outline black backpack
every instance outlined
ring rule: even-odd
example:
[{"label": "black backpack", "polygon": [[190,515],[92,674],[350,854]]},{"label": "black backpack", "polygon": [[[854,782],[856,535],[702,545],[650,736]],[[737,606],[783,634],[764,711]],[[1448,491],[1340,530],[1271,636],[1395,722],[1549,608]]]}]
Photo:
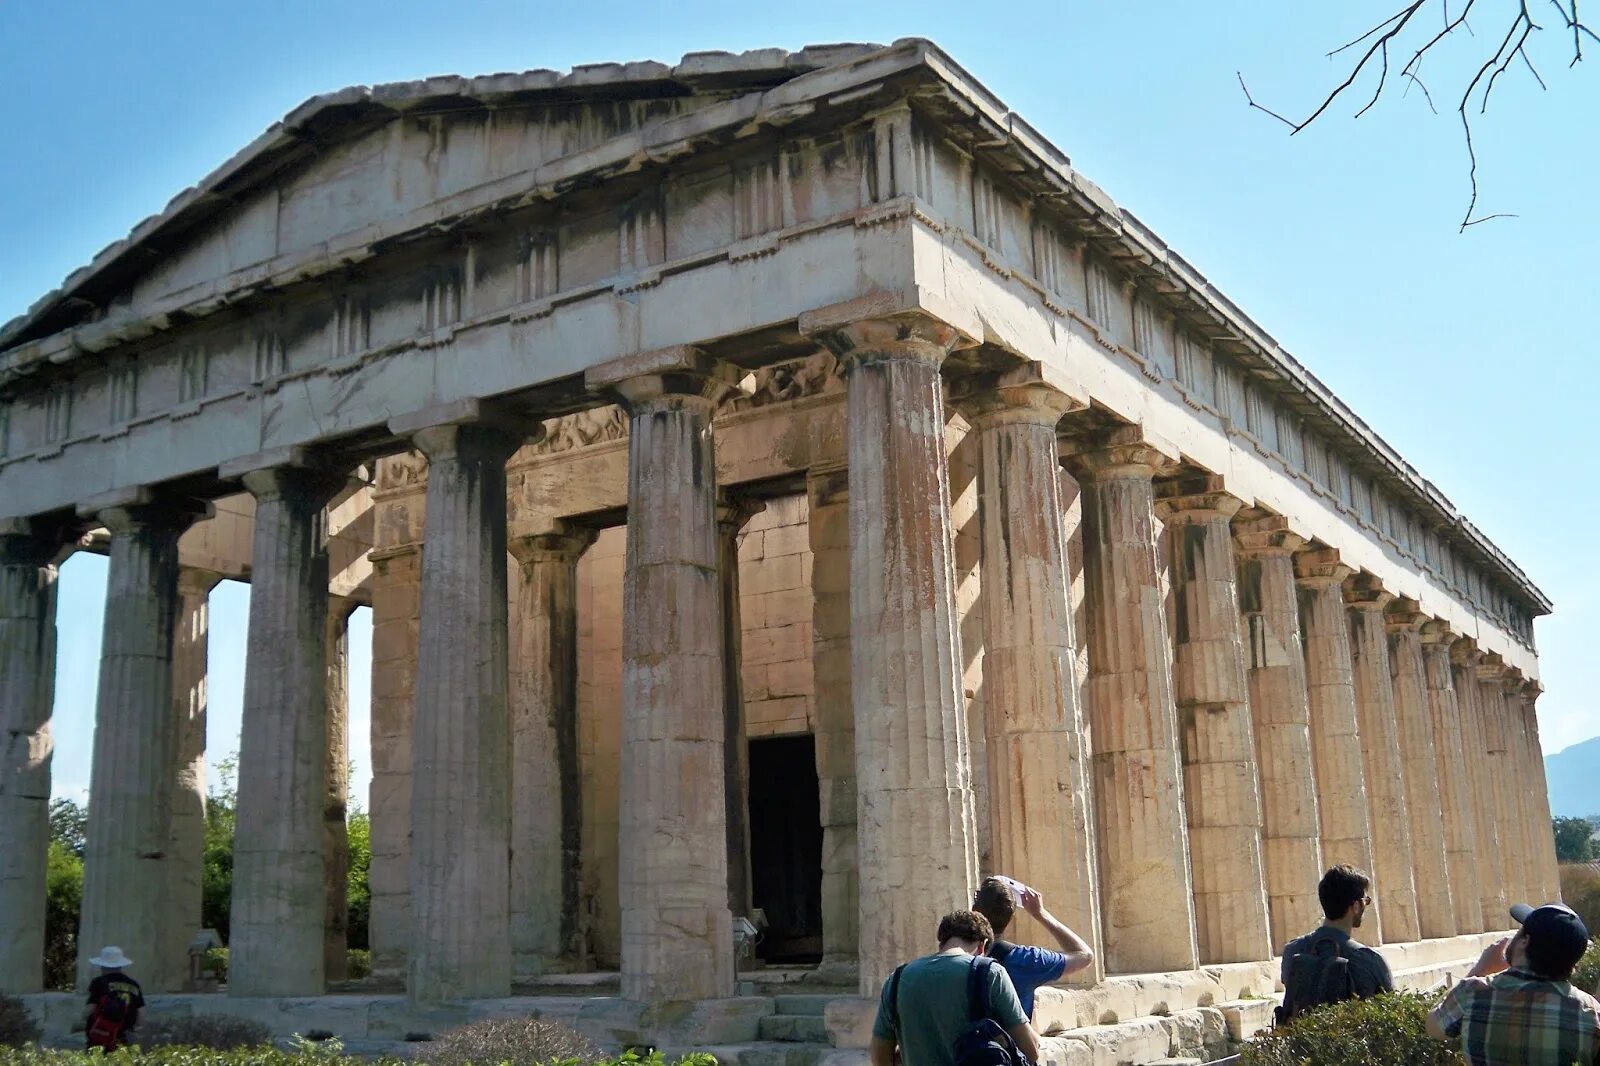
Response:
[{"label": "black backpack", "polygon": [[1314,939],[1306,950],[1294,954],[1289,961],[1283,1002],[1275,1011],[1275,1019],[1280,1025],[1310,1008],[1355,998],[1356,990],[1349,960],[1344,954],[1343,945],[1334,938],[1325,936]]},{"label": "black backpack", "polygon": [[[969,1025],[952,1041],[951,1050],[954,1066],[1032,1066],[1005,1029],[989,1016],[989,974],[995,960],[987,957],[975,956],[970,967],[966,984]],[[898,986],[902,972],[905,968],[904,964],[895,970],[890,980],[889,996],[892,1026],[899,1034],[898,1002]]]}]

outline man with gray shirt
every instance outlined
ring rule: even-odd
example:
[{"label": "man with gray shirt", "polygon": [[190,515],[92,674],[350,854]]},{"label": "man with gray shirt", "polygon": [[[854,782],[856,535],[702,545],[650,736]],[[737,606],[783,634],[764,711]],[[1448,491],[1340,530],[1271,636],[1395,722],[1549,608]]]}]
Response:
[{"label": "man with gray shirt", "polygon": [[1389,966],[1379,953],[1353,939],[1352,932],[1360,926],[1367,909],[1371,906],[1370,880],[1364,873],[1345,863],[1330,868],[1319,883],[1318,894],[1326,918],[1319,928],[1290,942],[1282,951],[1281,977],[1285,992],[1282,1006],[1278,1010],[1279,1023],[1312,1006],[1395,991]]}]

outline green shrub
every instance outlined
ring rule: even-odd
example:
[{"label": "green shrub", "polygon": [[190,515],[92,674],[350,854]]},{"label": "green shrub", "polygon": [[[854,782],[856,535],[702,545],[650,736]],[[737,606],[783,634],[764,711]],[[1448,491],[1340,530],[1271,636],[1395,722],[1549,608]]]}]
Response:
[{"label": "green shrub", "polygon": [[124,1047],[108,1055],[98,1050],[94,1051],[46,1049],[32,1046],[14,1050],[0,1049],[0,1066],[403,1066],[398,1059],[370,1060],[348,1055],[331,1056],[287,1052],[268,1047],[257,1047],[229,1050],[180,1047],[175,1046],[154,1048]]},{"label": "green shrub", "polygon": [[371,954],[369,950],[353,948],[347,951],[347,979],[356,980],[368,977],[371,973]]},{"label": "green shrub", "polygon": [[1425,1015],[1440,998],[1412,993],[1393,993],[1362,1000],[1351,1000],[1313,1010],[1245,1045],[1241,1060],[1244,1066],[1395,1066],[1465,1066],[1456,1046],[1439,1042],[1426,1035]]},{"label": "green shrub", "polygon": [[1562,900],[1581,917],[1592,933],[1600,932],[1600,871],[1588,865],[1562,865],[1559,869]]},{"label": "green shrub", "polygon": [[0,1048],[23,1046],[39,1039],[40,1029],[20,999],[0,993]]},{"label": "green shrub", "polygon": [[79,923],[84,872],[82,858],[59,840],[51,840],[48,851],[46,880],[47,884],[46,929],[44,964],[44,984],[48,990],[71,990],[75,984],[77,963],[77,931]]},{"label": "green shrub", "polygon": [[536,1066],[556,1062],[589,1064],[603,1061],[607,1056],[578,1032],[557,1023],[529,1017],[484,1018],[437,1035],[431,1043],[422,1046],[418,1057],[434,1066],[489,1066]]},{"label": "green shrub", "polygon": [[183,1046],[219,1050],[230,1050],[271,1045],[271,1033],[267,1026],[253,1020],[225,1015],[205,1014],[191,1017],[172,1017],[143,1021],[133,1033],[133,1039],[143,1048]]},{"label": "green shrub", "polygon": [[1600,942],[1591,941],[1590,946],[1575,968],[1570,981],[1573,986],[1594,995],[1600,987]]},{"label": "green shrub", "polygon": [[229,949],[225,947],[207,949],[203,958],[203,970],[209,970],[219,982],[226,982],[228,977],[229,961]]}]

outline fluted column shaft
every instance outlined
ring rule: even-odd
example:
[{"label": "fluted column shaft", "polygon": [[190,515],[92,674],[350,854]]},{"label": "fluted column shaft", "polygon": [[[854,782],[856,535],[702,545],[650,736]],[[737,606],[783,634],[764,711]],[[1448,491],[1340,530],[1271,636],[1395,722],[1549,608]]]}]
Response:
[{"label": "fluted column shaft", "polygon": [[[1478,686],[1480,714],[1484,730],[1486,765],[1490,794],[1489,815],[1497,827],[1500,848],[1498,868],[1508,903],[1524,902],[1522,874],[1526,867],[1526,843],[1523,825],[1516,815],[1515,789],[1526,787],[1526,783],[1515,779],[1515,768],[1510,751],[1510,731],[1505,712],[1502,682],[1504,671],[1497,655],[1491,655],[1478,666]],[[1496,924],[1501,928],[1509,927],[1503,911]]]},{"label": "fluted column shaft", "polygon": [[87,960],[106,944],[116,944],[136,962],[157,959],[167,884],[166,855],[170,834],[175,748],[172,720],[172,656],[178,609],[178,537],[194,517],[194,510],[165,509],[142,504],[108,509],[99,515],[111,538],[92,763],[84,883],[78,945],[80,987],[85,988],[94,972]]},{"label": "fluted column shaft", "polygon": [[629,503],[624,585],[620,843],[621,855],[622,994],[629,999],[652,1002],[730,996],[735,982],[727,862],[723,594],[719,568],[714,441],[710,426],[715,402],[725,389],[721,368],[694,349],[640,358],[650,366],[610,383],[629,414]]},{"label": "fluted column shaft", "polygon": [[1485,931],[1506,928],[1508,900],[1501,871],[1506,863],[1501,841],[1501,829],[1495,810],[1496,795],[1490,751],[1490,732],[1477,675],[1478,655],[1469,639],[1460,639],[1451,646],[1452,677],[1463,727],[1463,750],[1469,793],[1468,799],[1476,835],[1480,871],[1479,888],[1480,924]]},{"label": "fluted column shaft", "polygon": [[248,640],[239,762],[239,794],[235,842],[229,978],[230,996],[319,995],[325,990],[324,937],[326,922],[324,815],[327,775],[327,663],[328,567],[324,508],[343,481],[324,472],[282,467],[246,473],[244,483],[256,498]]},{"label": "fluted column shaft", "polygon": [[1223,491],[1220,477],[1184,478],[1161,485],[1156,509],[1170,532],[1174,617],[1174,686],[1182,739],[1184,782],[1199,952],[1201,963],[1244,962],[1272,957],[1262,839],[1262,808],[1230,521],[1242,502]]},{"label": "fluted column shaft", "polygon": [[1483,931],[1481,907],[1480,864],[1467,770],[1468,753],[1463,740],[1464,715],[1459,706],[1452,677],[1449,647],[1455,636],[1440,622],[1430,621],[1421,626],[1421,639],[1427,702],[1435,747],[1434,779],[1439,790],[1452,905],[1457,931],[1462,934]]},{"label": "fluted column shaft", "polygon": [[[1373,841],[1368,808],[1366,778],[1357,710],[1350,642],[1342,584],[1351,571],[1331,548],[1299,552],[1294,558],[1304,646],[1314,773],[1317,791],[1323,865],[1349,864],[1371,874],[1374,868]],[[1372,944],[1382,943],[1383,929],[1375,911],[1363,925],[1362,941]]]},{"label": "fluted column shaft", "polygon": [[513,591],[516,645],[511,652],[511,881],[509,906],[514,973],[538,973],[559,956],[581,953],[580,904],[582,825],[577,693],[577,565],[595,535],[593,530],[566,527],[513,540],[510,549],[520,565]]},{"label": "fluted column shaft", "polygon": [[1539,733],[1536,702],[1542,689],[1537,681],[1527,681],[1522,689],[1520,697],[1529,743],[1528,778],[1536,825],[1536,846],[1535,865],[1541,890],[1538,895],[1540,902],[1557,900],[1560,896],[1558,860],[1555,853],[1544,758]]},{"label": "fluted column shaft", "polygon": [[977,873],[974,809],[955,595],[954,552],[940,365],[957,335],[939,322],[915,319],[850,323],[823,338],[841,359],[847,387],[851,667],[855,733],[859,867],[860,988],[872,995],[896,965],[923,952],[939,915],[970,903]]},{"label": "fluted column shaft", "polygon": [[328,982],[348,978],[349,876],[348,801],[350,768],[348,642],[349,617],[358,604],[348,598],[330,596],[325,637],[326,768],[323,803],[324,903],[324,976]]},{"label": "fluted column shaft", "polygon": [[46,883],[52,743],[50,729],[55,668],[55,600],[57,572],[51,560],[59,546],[52,540],[38,537],[20,523],[0,525],[0,992],[15,994],[39,991],[42,986],[46,909]]},{"label": "fluted column shaft", "polygon": [[1437,938],[1457,935],[1445,835],[1442,782],[1437,775],[1437,755],[1432,716],[1429,709],[1420,630],[1423,619],[1413,600],[1400,599],[1391,604],[1386,615],[1392,696],[1397,720],[1403,781],[1410,827],[1418,922],[1421,938]]},{"label": "fluted column shaft", "polygon": [[372,778],[369,796],[371,859],[367,878],[370,895],[369,938],[373,972],[394,979],[404,977],[410,934],[410,869],[414,710],[420,610],[421,545],[405,544],[372,553],[372,606],[371,738]]},{"label": "fluted column shaft", "polygon": [[[1094,881],[1084,727],[1075,674],[1076,641],[1072,621],[1056,428],[1061,417],[1078,404],[1044,384],[1003,384],[970,398],[962,408],[978,438],[979,510],[984,606],[984,717],[988,768],[991,865],[1037,888],[1058,916],[1089,940],[1098,953],[1099,916]],[[1080,980],[1093,982],[1099,975],[1088,971]]]},{"label": "fluted column shaft", "polygon": [[751,890],[748,759],[742,676],[742,621],[740,601],[738,534],[753,516],[766,508],[762,501],[745,498],[725,498],[717,505],[718,569],[722,599],[725,822],[727,845],[729,910],[734,915],[747,915],[752,908]]},{"label": "fluted column shaft", "polygon": [[1310,703],[1292,554],[1306,543],[1280,517],[1249,514],[1234,519],[1238,570],[1238,592],[1261,795],[1263,850],[1273,951],[1320,923],[1322,916],[1315,886],[1323,873],[1316,783],[1312,753]]},{"label": "fluted column shaft", "polygon": [[1360,574],[1346,582],[1353,670],[1374,854],[1373,909],[1380,913],[1383,942],[1409,942],[1419,939],[1409,820],[1383,610],[1392,597]]},{"label": "fluted column shaft", "polygon": [[1172,657],[1156,541],[1153,476],[1166,460],[1139,440],[1136,429],[1125,428],[1068,455],[1068,465],[1079,481],[1082,501],[1089,680],[1086,686],[1092,742],[1091,766],[1098,840],[1102,922],[1108,973],[1133,973],[1191,969],[1199,962],[1172,673]]},{"label": "fluted column shaft", "polygon": [[1542,888],[1537,869],[1541,836],[1551,836],[1553,845],[1553,831],[1548,828],[1541,830],[1535,822],[1532,792],[1533,783],[1528,758],[1530,747],[1526,733],[1526,723],[1521,711],[1520,694],[1523,682],[1519,673],[1508,673],[1501,681],[1500,702],[1507,735],[1507,768],[1511,778],[1508,784],[1509,817],[1513,820],[1519,851],[1519,864],[1510,881],[1519,899],[1538,905]]},{"label": "fluted column shaft", "polygon": [[420,429],[412,440],[429,459],[414,722],[408,995],[421,1004],[509,995],[511,971],[509,926],[510,768],[508,685],[506,462],[522,439],[517,434],[484,424],[451,424]]},{"label": "fluted column shaft", "polygon": [[185,567],[180,570],[178,585],[179,602],[173,654],[173,727],[175,731],[174,776],[167,869],[169,879],[159,952],[140,977],[149,991],[181,991],[189,971],[187,948],[202,925],[205,830],[206,773],[205,767],[208,696],[209,593],[222,578],[213,572]]},{"label": "fluted column shaft", "polygon": [[816,765],[819,782],[821,827],[823,834],[822,863],[823,971],[854,969],[858,956],[859,888],[857,825],[857,782],[851,672],[849,496],[847,471],[844,467],[812,468],[807,476],[809,546],[812,552],[812,654],[814,685]]}]

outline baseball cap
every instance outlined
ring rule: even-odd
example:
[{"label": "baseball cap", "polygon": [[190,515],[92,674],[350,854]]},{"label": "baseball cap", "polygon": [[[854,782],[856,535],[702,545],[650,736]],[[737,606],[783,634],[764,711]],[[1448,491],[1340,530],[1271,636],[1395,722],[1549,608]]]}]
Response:
[{"label": "baseball cap", "polygon": [[1574,963],[1583,956],[1589,945],[1590,934],[1582,919],[1571,909],[1561,904],[1547,904],[1536,907],[1526,904],[1518,904],[1510,907],[1510,915],[1522,928],[1529,938],[1549,947],[1567,962]]}]

